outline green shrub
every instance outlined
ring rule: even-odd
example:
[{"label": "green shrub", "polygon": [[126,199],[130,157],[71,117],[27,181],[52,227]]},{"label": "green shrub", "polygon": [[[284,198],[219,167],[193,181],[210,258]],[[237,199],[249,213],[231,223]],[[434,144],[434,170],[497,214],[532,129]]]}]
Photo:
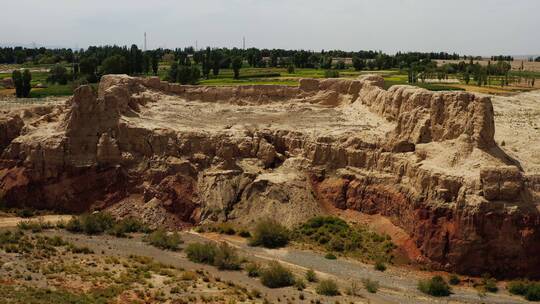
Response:
[{"label": "green shrub", "polygon": [[85,246],[81,247],[76,246],[72,244],[69,244],[68,249],[70,251],[75,254],[92,254],[94,253],[93,250],[92,250]]},{"label": "green shrub", "polygon": [[225,242],[223,242],[217,249],[214,257],[214,261],[213,265],[223,270],[239,270],[241,267],[241,262],[236,250]]},{"label": "green shrub", "polygon": [[53,228],[53,225],[47,222],[41,221],[43,220],[39,220],[37,221],[22,221],[17,224],[17,227],[22,230],[30,230],[35,233],[43,231],[44,229],[48,229]]},{"label": "green shrub", "polygon": [[16,211],[16,214],[18,217],[27,218],[34,216],[35,212],[31,209],[23,208],[25,209],[20,209]]},{"label": "green shrub", "polygon": [[336,255],[335,255],[332,253],[327,253],[325,256],[325,258],[331,260],[335,260],[337,259]]},{"label": "green shrub", "polygon": [[308,269],[305,275],[307,281],[310,282],[317,282],[317,276],[314,270],[312,269]]},{"label": "green shrub", "polygon": [[288,244],[290,237],[290,233],[288,229],[277,222],[273,220],[267,219],[268,220],[263,220],[258,223],[255,228],[250,243],[251,246],[262,246],[268,248],[277,248],[285,246]]},{"label": "green shrub", "polygon": [[283,266],[277,262],[273,261],[266,268],[261,271],[261,283],[266,286],[270,288],[278,288],[283,287],[290,286],[294,284],[294,277],[291,271]]},{"label": "green shrub", "polygon": [[304,280],[300,278],[297,278],[295,281],[294,285],[296,289],[297,288],[300,291],[304,290],[306,288],[306,284]]},{"label": "green shrub", "polygon": [[191,243],[184,250],[189,260],[193,261],[193,262],[206,264],[213,265],[217,249],[216,245],[212,243]]},{"label": "green shrub", "polygon": [[251,262],[245,265],[245,269],[247,272],[249,277],[256,277],[260,276],[261,269],[260,265],[254,262]]},{"label": "green shrub", "polygon": [[244,229],[241,229],[238,233],[238,235],[244,238],[249,238],[251,237],[251,233],[248,231]]},{"label": "green shrub", "polygon": [[295,69],[294,65],[290,64],[289,66],[288,64],[287,70],[288,74],[293,74],[295,73]]},{"label": "green shrub", "polygon": [[454,285],[458,285],[461,281],[459,277],[455,274],[451,274],[449,277],[449,284]]},{"label": "green shrub", "polygon": [[379,271],[384,272],[387,268],[385,264],[383,262],[379,261],[380,262],[377,262],[374,266],[375,269]]},{"label": "green shrub", "polygon": [[375,293],[378,291],[379,287],[379,282],[377,281],[373,281],[369,279],[366,279],[362,280],[363,285],[366,290],[371,293]]},{"label": "green shrub", "polygon": [[74,217],[67,223],[66,228],[68,231],[76,233],[84,233],[90,235],[94,235],[101,234],[114,226],[115,222],[114,218],[110,214],[102,212],[98,212],[100,213],[86,214],[82,215],[78,217]]},{"label": "green shrub", "polygon": [[183,242],[177,232],[171,233],[173,234],[168,234],[164,229],[158,229],[150,234],[145,236],[143,240],[153,246],[163,249],[167,250],[176,251],[179,249],[179,245]]},{"label": "green shrub", "polygon": [[498,291],[498,288],[496,284],[496,280],[493,278],[491,278],[489,274],[484,274],[482,280],[482,284],[485,291],[494,293]]},{"label": "green shrub", "polygon": [[325,279],[320,281],[316,288],[316,292],[321,295],[330,296],[336,296],[340,294],[339,291],[337,284],[334,280],[329,279]]},{"label": "green shrub", "polygon": [[526,299],[529,301],[540,301],[540,283],[533,283],[535,284],[530,284],[527,289],[527,291],[525,295],[525,299]]},{"label": "green shrub", "polygon": [[518,295],[524,296],[528,301],[540,301],[540,283],[525,281],[513,281],[508,284],[508,291],[513,294]]},{"label": "green shrub", "polygon": [[141,222],[135,218],[125,218],[120,221],[115,223],[107,232],[111,235],[118,237],[125,237],[127,233],[133,233],[140,232],[147,233],[151,231],[149,227]]},{"label": "green shrub", "polygon": [[512,294],[519,295],[524,295],[527,293],[528,287],[530,283],[526,281],[513,281],[509,283],[507,287],[508,291]]},{"label": "green shrub", "polygon": [[295,228],[292,234],[294,241],[308,243],[322,247],[328,252],[338,252],[356,257],[366,261],[376,261],[391,262],[392,258],[392,253],[395,247],[390,238],[386,236],[375,233],[362,226],[357,225],[353,226],[338,217],[330,216],[318,216],[311,219]]},{"label": "green shrub", "polygon": [[418,289],[423,293],[437,297],[449,296],[451,292],[448,285],[441,276],[435,276],[428,280],[423,280],[419,281],[418,285]]},{"label": "green shrub", "polygon": [[325,78],[339,78],[340,76],[340,75],[339,71],[333,70],[325,70],[324,75]]}]

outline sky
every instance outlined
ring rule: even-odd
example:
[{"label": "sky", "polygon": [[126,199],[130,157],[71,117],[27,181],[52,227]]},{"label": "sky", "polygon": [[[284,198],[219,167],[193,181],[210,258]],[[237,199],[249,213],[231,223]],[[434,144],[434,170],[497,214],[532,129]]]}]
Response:
[{"label": "sky", "polygon": [[323,49],[362,50],[379,50],[390,53],[398,51],[444,51],[470,55],[517,55],[540,54],[540,0],[188,0],[0,0],[3,4],[0,22],[0,45],[29,45],[82,48],[92,45],[103,45],[107,44],[126,45],[137,44],[142,48],[146,31],[148,49],[163,47],[171,48],[189,46],[242,47],[242,36],[246,37],[246,47],[319,50]]}]

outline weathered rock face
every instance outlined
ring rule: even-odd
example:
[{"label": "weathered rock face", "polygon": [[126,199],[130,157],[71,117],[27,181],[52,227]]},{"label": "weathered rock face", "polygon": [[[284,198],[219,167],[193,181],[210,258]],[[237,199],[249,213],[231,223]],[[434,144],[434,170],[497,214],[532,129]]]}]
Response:
[{"label": "weathered rock face", "polygon": [[495,145],[493,110],[490,99],[461,92],[436,93],[407,86],[395,86],[388,90],[382,89],[383,80],[375,75],[357,79],[300,80],[300,87],[270,86],[210,87],[169,84],[156,78],[142,79],[123,76],[104,76],[96,93],[86,86],[78,88],[66,105],[54,110],[29,113],[35,119],[23,121],[14,117],[0,120],[0,198],[9,204],[80,211],[96,208],[105,208],[122,216],[141,216],[151,223],[179,226],[209,221],[236,221],[248,225],[263,217],[274,217],[291,226],[325,212],[327,204],[371,214],[382,214],[409,233],[427,261],[442,269],[477,274],[488,272],[494,275],[540,277],[540,221],[539,210],[540,178],[522,171]]}]

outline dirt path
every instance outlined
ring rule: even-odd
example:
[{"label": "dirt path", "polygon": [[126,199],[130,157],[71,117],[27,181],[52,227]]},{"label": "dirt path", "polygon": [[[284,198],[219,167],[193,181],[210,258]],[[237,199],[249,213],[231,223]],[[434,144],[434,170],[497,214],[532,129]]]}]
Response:
[{"label": "dirt path", "polygon": [[48,222],[52,224],[55,224],[61,221],[67,221],[73,216],[69,215],[46,215],[42,216],[30,218],[12,217],[10,217],[0,218],[0,228],[17,227],[18,223],[31,220],[32,221],[39,221]]}]

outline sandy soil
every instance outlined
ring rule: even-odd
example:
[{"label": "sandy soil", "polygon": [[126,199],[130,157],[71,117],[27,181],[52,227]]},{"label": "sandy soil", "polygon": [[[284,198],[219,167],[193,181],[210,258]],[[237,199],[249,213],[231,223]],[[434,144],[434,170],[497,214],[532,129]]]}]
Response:
[{"label": "sandy soil", "polygon": [[525,172],[533,174],[540,174],[540,91],[533,91],[509,97],[504,97],[498,96],[492,97],[495,113],[495,121],[496,127],[495,140],[506,153],[518,161]]},{"label": "sandy soil", "polygon": [[230,132],[240,133],[252,130],[263,129],[275,129],[297,131],[301,131],[308,135],[324,136],[329,135],[346,137],[350,135],[361,136],[366,140],[379,138],[395,126],[370,111],[365,106],[357,105],[353,108],[346,105],[334,107],[297,102],[277,102],[255,106],[218,103],[209,103],[193,101],[186,101],[173,96],[159,96],[159,102],[147,104],[142,110],[139,117],[123,117],[131,122],[148,128],[181,130],[214,131],[226,130]]}]

